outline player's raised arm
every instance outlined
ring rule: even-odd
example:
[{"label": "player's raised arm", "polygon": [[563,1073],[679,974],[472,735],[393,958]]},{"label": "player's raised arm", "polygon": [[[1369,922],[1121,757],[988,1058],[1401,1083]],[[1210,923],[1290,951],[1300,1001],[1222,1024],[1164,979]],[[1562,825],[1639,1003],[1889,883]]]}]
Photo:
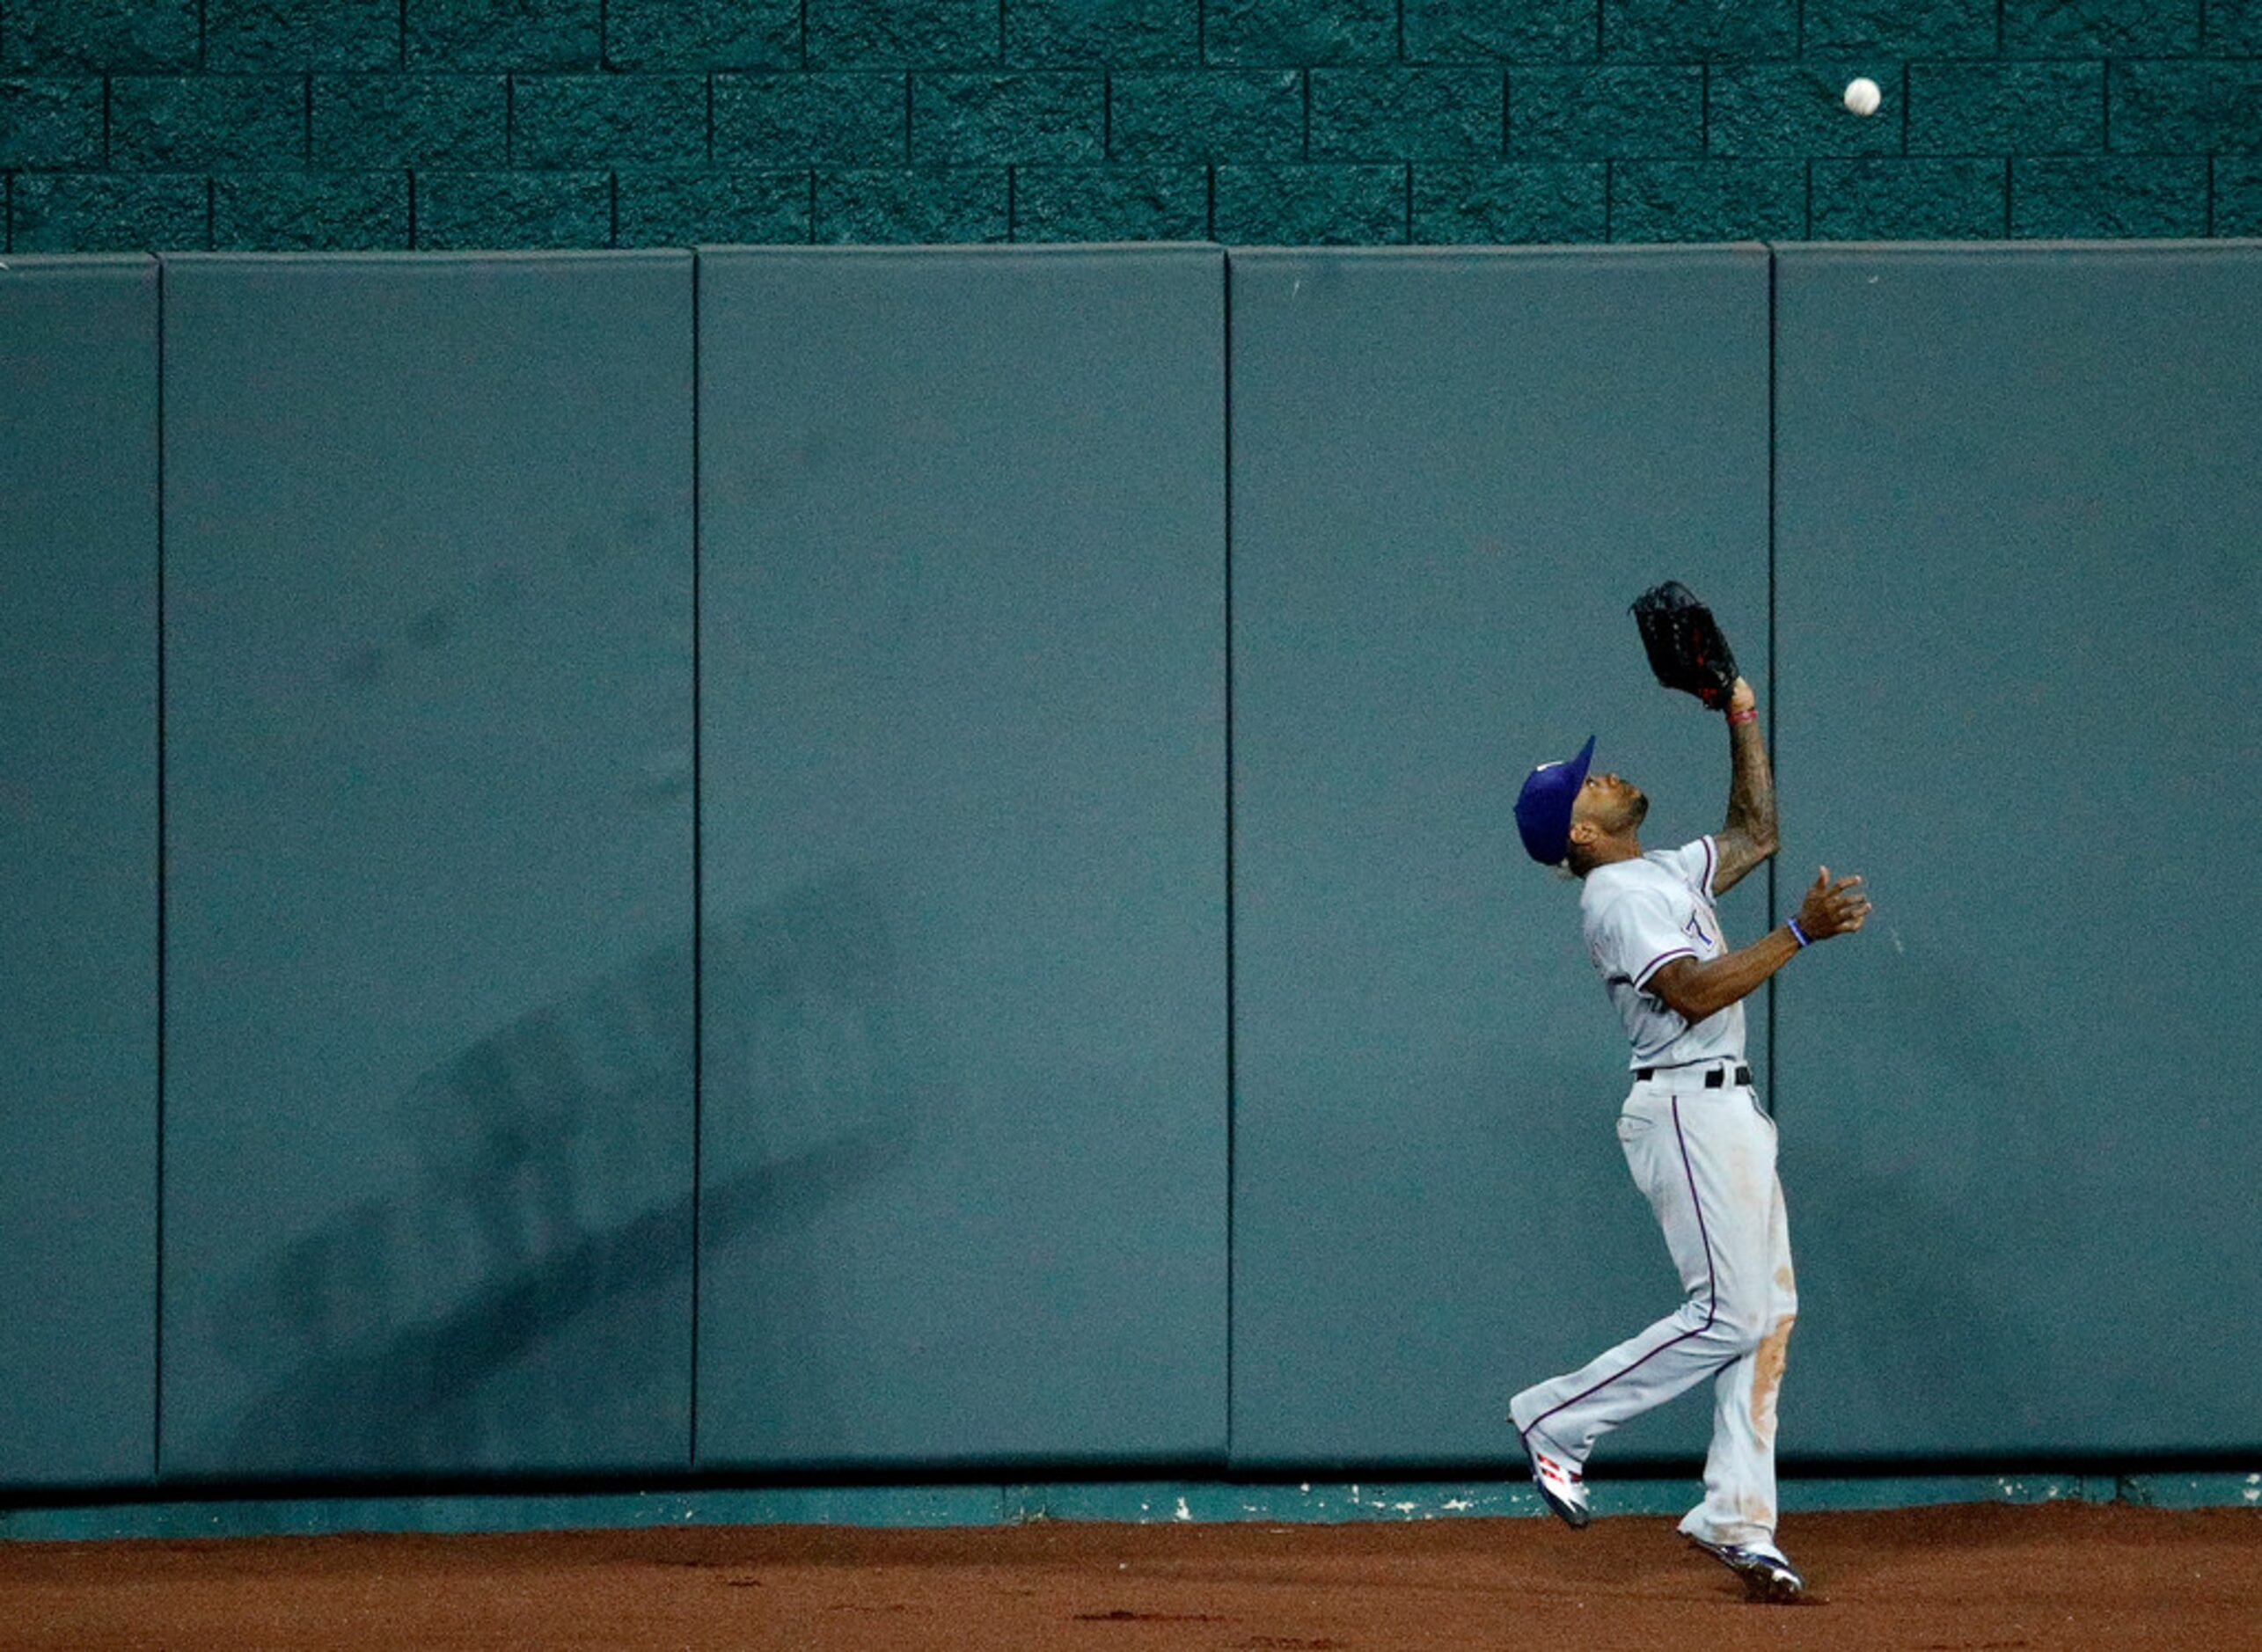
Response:
[{"label": "player's raised arm", "polygon": [[1755,691],[1744,677],[1735,678],[1726,713],[1731,749],[1731,782],[1725,823],[1716,838],[1719,861],[1714,877],[1715,893],[1724,892],[1777,850],[1777,822],[1770,761],[1759,726]]}]

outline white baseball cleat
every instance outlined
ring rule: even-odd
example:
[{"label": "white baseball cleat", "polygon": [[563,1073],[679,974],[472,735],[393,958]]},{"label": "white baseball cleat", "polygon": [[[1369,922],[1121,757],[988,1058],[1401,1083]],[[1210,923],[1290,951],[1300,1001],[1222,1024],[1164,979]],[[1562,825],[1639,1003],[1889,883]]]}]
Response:
[{"label": "white baseball cleat", "polygon": [[1783,1604],[1798,1600],[1804,1592],[1804,1580],[1779,1549],[1767,1545],[1738,1546],[1716,1544],[1690,1535],[1689,1541],[1696,1547],[1724,1564],[1742,1580],[1749,1599]]},{"label": "white baseball cleat", "polygon": [[1533,1480],[1543,1502],[1556,1515],[1574,1530],[1585,1528],[1591,1520],[1588,1495],[1582,1475],[1540,1450],[1527,1434],[1521,1437],[1530,1462]]}]

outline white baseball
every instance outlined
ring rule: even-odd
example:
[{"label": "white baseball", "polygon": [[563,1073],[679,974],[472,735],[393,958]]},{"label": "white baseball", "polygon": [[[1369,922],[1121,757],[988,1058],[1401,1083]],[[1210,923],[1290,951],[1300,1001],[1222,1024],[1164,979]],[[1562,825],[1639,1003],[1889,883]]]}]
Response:
[{"label": "white baseball", "polygon": [[1880,106],[1882,99],[1881,91],[1876,82],[1867,77],[1858,77],[1848,84],[1843,95],[1843,101],[1847,109],[1857,116],[1868,116],[1876,113]]}]

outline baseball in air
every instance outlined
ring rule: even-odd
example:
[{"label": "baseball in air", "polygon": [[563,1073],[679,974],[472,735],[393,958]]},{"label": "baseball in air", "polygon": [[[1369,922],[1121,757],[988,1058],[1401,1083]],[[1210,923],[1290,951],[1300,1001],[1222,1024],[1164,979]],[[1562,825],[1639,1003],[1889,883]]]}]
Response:
[{"label": "baseball in air", "polygon": [[1858,77],[1848,84],[1843,95],[1843,101],[1847,109],[1857,116],[1868,116],[1875,113],[1880,106],[1882,99],[1881,91],[1876,82],[1867,77]]}]

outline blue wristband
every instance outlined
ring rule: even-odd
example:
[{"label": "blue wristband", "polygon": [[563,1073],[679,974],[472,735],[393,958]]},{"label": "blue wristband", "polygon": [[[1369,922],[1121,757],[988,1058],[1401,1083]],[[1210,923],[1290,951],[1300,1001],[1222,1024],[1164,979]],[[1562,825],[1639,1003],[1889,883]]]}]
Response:
[{"label": "blue wristband", "polygon": [[1788,926],[1800,949],[1804,949],[1812,944],[1810,938],[1805,934],[1795,917],[1787,920]]}]

